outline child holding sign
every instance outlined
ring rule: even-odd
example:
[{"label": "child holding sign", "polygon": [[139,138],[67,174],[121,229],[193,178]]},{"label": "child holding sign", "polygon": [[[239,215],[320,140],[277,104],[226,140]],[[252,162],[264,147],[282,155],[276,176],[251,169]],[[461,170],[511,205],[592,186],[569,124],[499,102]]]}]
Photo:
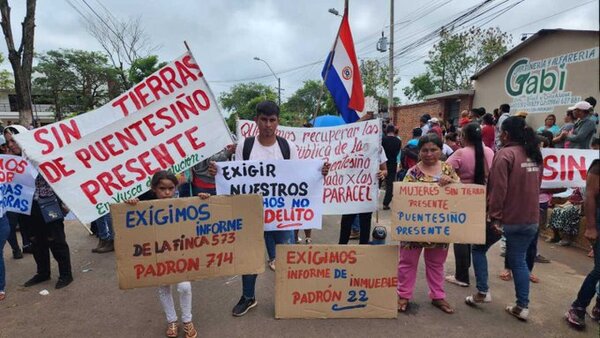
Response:
[{"label": "child holding sign", "polygon": [[[158,171],[153,176],[151,182],[151,190],[148,199],[162,199],[173,198],[175,193],[178,181],[175,175],[166,171]],[[191,283],[188,281],[177,283],[177,290],[180,296],[180,304],[182,315],[183,326],[186,338],[193,338],[197,337],[197,332],[192,322],[191,303],[192,305],[192,294]],[[178,328],[177,315],[175,310],[171,287],[171,285],[158,287],[158,292],[161,304],[166,315],[168,324],[166,332],[166,337],[178,337]],[[134,199],[125,201],[126,204],[135,205],[140,201],[136,198]],[[208,194],[205,195],[200,198],[207,198]]]}]

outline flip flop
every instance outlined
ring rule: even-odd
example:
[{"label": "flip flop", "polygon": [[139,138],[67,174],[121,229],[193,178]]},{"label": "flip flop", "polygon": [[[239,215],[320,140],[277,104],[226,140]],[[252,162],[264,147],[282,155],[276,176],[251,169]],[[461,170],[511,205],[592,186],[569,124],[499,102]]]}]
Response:
[{"label": "flip flop", "polygon": [[455,311],[448,302],[444,299],[435,299],[430,303],[442,311],[448,314],[453,314]]},{"label": "flip flop", "polygon": [[398,301],[398,312],[406,312],[407,309],[409,304],[409,300],[404,298],[400,298],[399,296]]},{"label": "flip flop", "polygon": [[0,301],[3,301],[6,297],[6,295],[4,291],[0,291]]}]

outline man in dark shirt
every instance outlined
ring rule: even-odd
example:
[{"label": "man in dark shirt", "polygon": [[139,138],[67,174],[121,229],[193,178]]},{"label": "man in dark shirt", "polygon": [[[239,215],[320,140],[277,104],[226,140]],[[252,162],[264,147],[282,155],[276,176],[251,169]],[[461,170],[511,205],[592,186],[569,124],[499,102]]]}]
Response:
[{"label": "man in dark shirt", "polygon": [[401,148],[401,142],[395,135],[395,126],[391,124],[386,127],[386,135],[382,139],[382,146],[385,152],[387,159],[387,169],[388,173],[386,179],[386,191],[385,196],[383,202],[383,209],[388,210],[390,209],[389,205],[392,199],[393,195],[393,183],[396,177],[397,165],[397,159],[399,152]]}]

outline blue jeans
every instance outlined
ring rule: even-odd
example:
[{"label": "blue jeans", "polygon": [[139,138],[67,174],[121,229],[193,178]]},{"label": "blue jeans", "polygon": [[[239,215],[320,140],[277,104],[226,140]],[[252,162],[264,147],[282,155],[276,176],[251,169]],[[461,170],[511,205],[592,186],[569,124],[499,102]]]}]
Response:
[{"label": "blue jeans", "polygon": [[295,243],[294,238],[294,231],[264,231],[264,237],[267,253],[270,260],[274,260],[276,255],[275,248],[276,244],[291,244]]},{"label": "blue jeans", "polygon": [[6,241],[9,236],[10,232],[10,225],[6,214],[0,217],[0,291],[5,291],[6,280],[5,279],[5,267],[3,255],[4,247]]},{"label": "blue jeans", "polygon": [[355,232],[359,232],[360,230],[360,224],[358,215],[357,214],[353,221],[351,228],[352,231]]},{"label": "blue jeans", "polygon": [[471,253],[472,255],[472,262],[475,274],[476,280],[476,286],[477,290],[481,293],[486,293],[489,291],[488,280],[488,269],[487,258],[486,254],[489,248],[499,241],[502,236],[491,229],[489,223],[486,226],[486,243],[482,245],[472,245]]},{"label": "blue jeans", "polygon": [[97,219],[96,222],[98,234],[98,237],[102,240],[113,240],[114,238],[114,234],[111,215],[110,214],[106,214]]},{"label": "blue jeans", "polygon": [[[578,293],[577,298],[572,304],[573,307],[582,308],[587,308],[596,293],[596,288],[600,279],[600,238],[597,238],[593,246],[594,258],[594,266],[592,270],[586,277],[582,284]],[[600,234],[600,208],[598,208],[596,215],[596,229]]]},{"label": "blue jeans", "polygon": [[[264,237],[266,246],[269,258],[269,260],[275,259],[275,248],[276,244],[292,244],[294,237],[294,231],[264,231]],[[255,287],[257,276],[255,273],[250,275],[243,275],[242,277],[243,297],[247,299],[251,299],[255,298]]]},{"label": "blue jeans", "polygon": [[503,227],[506,240],[506,256],[510,267],[512,271],[517,301],[516,305],[522,308],[527,308],[529,303],[530,272],[526,260],[527,251],[538,231],[538,223],[533,224],[504,224]]}]

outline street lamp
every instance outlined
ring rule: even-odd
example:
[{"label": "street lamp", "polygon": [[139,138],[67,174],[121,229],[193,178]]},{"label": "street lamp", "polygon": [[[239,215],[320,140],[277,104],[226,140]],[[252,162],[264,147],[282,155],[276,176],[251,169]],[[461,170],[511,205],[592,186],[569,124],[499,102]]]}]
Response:
[{"label": "street lamp", "polygon": [[339,11],[334,8],[331,8],[327,11],[330,13],[334,15],[342,17],[343,16],[339,14]]},{"label": "street lamp", "polygon": [[281,90],[280,79],[275,73],[268,63],[264,60],[260,58],[255,56],[253,59],[257,61],[261,61],[265,63],[265,64],[269,69],[274,77],[277,79],[278,85],[278,105],[281,106]]}]

